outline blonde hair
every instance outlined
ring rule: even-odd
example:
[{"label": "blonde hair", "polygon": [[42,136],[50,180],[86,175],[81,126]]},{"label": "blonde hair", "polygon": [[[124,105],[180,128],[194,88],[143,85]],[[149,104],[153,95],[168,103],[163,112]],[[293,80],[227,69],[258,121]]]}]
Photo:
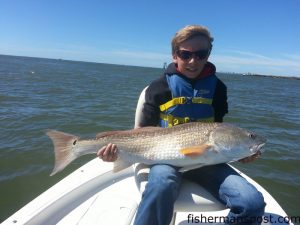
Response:
[{"label": "blonde hair", "polygon": [[171,42],[172,48],[172,54],[174,54],[179,50],[179,46],[185,41],[193,38],[197,36],[203,36],[207,38],[210,44],[210,48],[211,50],[213,40],[214,40],[209,31],[206,27],[197,25],[188,25],[177,32],[172,40],[172,44]]}]

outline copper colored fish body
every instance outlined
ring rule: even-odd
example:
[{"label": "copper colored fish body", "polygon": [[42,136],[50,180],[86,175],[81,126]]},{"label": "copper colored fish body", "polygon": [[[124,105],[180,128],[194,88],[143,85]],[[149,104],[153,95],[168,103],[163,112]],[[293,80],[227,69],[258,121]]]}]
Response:
[{"label": "copper colored fish body", "polygon": [[53,130],[48,131],[47,134],[53,141],[55,150],[55,166],[51,175],[53,175],[62,170],[71,162],[80,156],[97,152],[102,147],[112,142],[118,146],[118,158],[114,163],[114,171],[117,172],[128,167],[134,163],[157,164],[168,164],[180,167],[182,171],[203,166],[234,161],[255,154],[265,144],[266,139],[251,132],[226,123],[204,123],[196,122],[175,126],[170,128],[148,127],[133,130],[104,132],[97,135],[95,139],[89,140],[81,140],[76,136]]}]

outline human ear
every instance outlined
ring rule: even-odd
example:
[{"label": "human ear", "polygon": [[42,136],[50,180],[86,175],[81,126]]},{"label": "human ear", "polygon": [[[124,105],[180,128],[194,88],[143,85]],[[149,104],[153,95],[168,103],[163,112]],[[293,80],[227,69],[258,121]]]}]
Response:
[{"label": "human ear", "polygon": [[173,55],[172,53],[173,63],[176,64],[178,63],[178,58],[176,54],[174,53]]}]

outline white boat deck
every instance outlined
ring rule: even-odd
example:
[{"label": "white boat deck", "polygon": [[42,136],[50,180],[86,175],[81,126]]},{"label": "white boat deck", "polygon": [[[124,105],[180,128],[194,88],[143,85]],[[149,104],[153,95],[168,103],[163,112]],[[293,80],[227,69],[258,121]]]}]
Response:
[{"label": "white boat deck", "polygon": [[[80,225],[128,225],[132,224],[141,196],[136,185],[132,167],[118,173],[111,173],[112,163],[105,163],[98,159],[94,159],[71,174],[39,196],[2,223],[2,225],[22,224],[39,225],[50,224],[69,225],[75,224]],[[195,184],[187,184],[181,188],[183,189],[175,205],[176,212],[171,225],[198,224],[221,224],[219,218],[227,215],[228,210],[199,186]],[[286,215],[278,203],[272,197],[269,193],[251,179],[247,177],[246,178],[252,183],[262,192],[267,203],[265,216],[277,222],[279,216],[285,217]],[[212,223],[214,219],[217,223]],[[273,224],[266,222],[265,224]]]}]

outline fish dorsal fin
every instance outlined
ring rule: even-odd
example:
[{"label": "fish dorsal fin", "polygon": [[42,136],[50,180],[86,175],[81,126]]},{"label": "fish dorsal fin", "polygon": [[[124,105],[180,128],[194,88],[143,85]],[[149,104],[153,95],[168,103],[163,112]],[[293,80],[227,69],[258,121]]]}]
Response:
[{"label": "fish dorsal fin", "polygon": [[158,127],[150,126],[148,127],[143,127],[129,130],[119,131],[113,131],[101,132],[96,135],[96,139],[97,139],[113,135],[122,134],[126,135],[127,134],[134,134],[146,131],[152,132],[150,131],[157,131],[162,129],[164,128]]},{"label": "fish dorsal fin", "polygon": [[137,128],[133,130],[134,132],[147,131],[158,131],[163,129],[165,128],[154,126],[146,126],[148,127],[143,127]]},{"label": "fish dorsal fin", "polygon": [[204,144],[202,145],[191,146],[180,150],[180,152],[186,156],[194,158],[194,157],[198,157],[202,155],[208,150],[211,148],[211,145]]},{"label": "fish dorsal fin", "polygon": [[114,163],[113,172],[115,173],[127,168],[132,165],[132,163],[124,161],[120,159],[117,159]]},{"label": "fish dorsal fin", "polygon": [[96,139],[102,138],[108,136],[119,134],[125,132],[123,131],[107,131],[105,132],[101,132],[96,135]]}]

